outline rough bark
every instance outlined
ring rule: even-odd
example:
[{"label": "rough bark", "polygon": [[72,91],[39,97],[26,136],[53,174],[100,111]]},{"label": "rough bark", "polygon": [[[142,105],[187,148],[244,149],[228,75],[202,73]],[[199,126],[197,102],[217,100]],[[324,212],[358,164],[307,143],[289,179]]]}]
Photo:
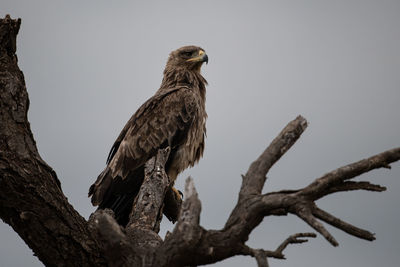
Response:
[{"label": "rough bark", "polygon": [[[219,230],[207,230],[199,225],[201,209],[201,204],[192,179],[188,177],[185,187],[185,200],[183,204],[170,196],[170,180],[163,169],[170,150],[160,150],[157,155],[146,164],[144,181],[133,207],[127,227],[123,228],[115,222],[112,210],[101,210],[93,213],[88,222],[74,210],[63,194],[59,181],[54,171],[40,158],[27,118],[29,102],[22,72],[18,69],[16,51],[16,38],[21,22],[7,17],[0,21],[0,217],[14,229],[45,265],[50,266],[194,266],[213,263],[235,255],[249,255],[256,259],[258,266],[268,266],[268,257],[284,259],[283,250],[290,244],[302,243],[317,235],[313,233],[298,233],[290,236],[274,251],[249,248],[246,243],[252,231],[266,216],[296,214],[335,246],[339,244],[320,222],[325,222],[354,236],[371,241],[375,239],[373,234],[343,221],[316,206],[315,201],[327,195],[343,191],[364,190],[380,192],[387,188],[364,181],[351,181],[354,177],[377,168],[388,168],[389,164],[400,159],[400,148],[396,148],[348,165],[327,173],[302,189],[261,194],[269,170],[290,148],[307,128],[307,122],[301,115],[288,124],[250,167],[243,179],[237,203],[223,228]],[[157,235],[165,201],[170,209],[167,214],[179,218],[174,229],[164,240]]]}]

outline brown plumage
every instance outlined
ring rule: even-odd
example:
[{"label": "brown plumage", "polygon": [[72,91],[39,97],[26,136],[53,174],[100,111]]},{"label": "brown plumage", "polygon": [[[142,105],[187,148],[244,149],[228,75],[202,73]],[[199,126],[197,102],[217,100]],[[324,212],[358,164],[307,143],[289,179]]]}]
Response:
[{"label": "brown plumage", "polygon": [[166,165],[166,171],[171,180],[175,181],[177,175],[185,169],[195,164],[203,156],[204,142],[206,131],[205,122],[207,117],[205,106],[206,81],[199,72],[203,62],[208,62],[208,58],[203,49],[195,46],[186,46],[170,53],[164,72],[164,76],[159,90],[137,110],[129,120],[114,143],[107,159],[107,165],[96,181],[89,189],[89,196],[93,204],[101,209],[108,208],[112,209],[118,222],[122,225],[127,224],[134,199],[138,192],[142,183],[144,175],[144,164],[157,153],[158,149],[169,146],[172,150]]}]

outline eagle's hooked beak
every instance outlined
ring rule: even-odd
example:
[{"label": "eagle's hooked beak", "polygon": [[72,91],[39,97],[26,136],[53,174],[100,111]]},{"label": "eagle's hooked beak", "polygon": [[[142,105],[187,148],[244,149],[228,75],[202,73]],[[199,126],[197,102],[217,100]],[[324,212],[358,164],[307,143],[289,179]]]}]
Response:
[{"label": "eagle's hooked beak", "polygon": [[206,62],[207,65],[208,63],[208,57],[204,50],[199,50],[198,56],[187,60],[187,61],[194,62]]}]

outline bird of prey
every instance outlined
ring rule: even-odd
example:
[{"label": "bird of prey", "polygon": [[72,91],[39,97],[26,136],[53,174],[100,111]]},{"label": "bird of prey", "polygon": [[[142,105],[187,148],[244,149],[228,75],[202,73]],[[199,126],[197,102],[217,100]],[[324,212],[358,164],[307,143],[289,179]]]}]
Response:
[{"label": "bird of prey", "polygon": [[[168,160],[165,166],[166,172],[173,183],[180,172],[196,164],[203,155],[206,130],[205,124],[207,116],[205,109],[205,98],[207,81],[203,77],[200,72],[201,67],[204,62],[208,63],[208,56],[202,48],[195,46],[185,46],[170,53],[164,72],[162,83],[158,91],[139,108],[128,121],[113,145],[107,159],[107,166],[100,174],[95,183],[89,188],[89,196],[93,205],[103,209],[108,208],[113,210],[118,223],[125,226],[128,222],[134,199],[138,193],[144,177],[144,165],[151,157],[155,156],[158,150],[169,146],[171,150]],[[179,192],[174,188],[175,193]]]}]

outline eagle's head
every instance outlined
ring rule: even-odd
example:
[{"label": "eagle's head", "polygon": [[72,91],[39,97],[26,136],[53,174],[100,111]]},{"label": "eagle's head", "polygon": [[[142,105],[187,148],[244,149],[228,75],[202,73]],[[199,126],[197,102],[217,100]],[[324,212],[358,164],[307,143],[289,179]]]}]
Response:
[{"label": "eagle's head", "polygon": [[167,68],[180,69],[188,70],[193,71],[200,71],[201,66],[204,62],[208,63],[208,57],[203,48],[195,46],[184,46],[170,53],[167,63]]}]

